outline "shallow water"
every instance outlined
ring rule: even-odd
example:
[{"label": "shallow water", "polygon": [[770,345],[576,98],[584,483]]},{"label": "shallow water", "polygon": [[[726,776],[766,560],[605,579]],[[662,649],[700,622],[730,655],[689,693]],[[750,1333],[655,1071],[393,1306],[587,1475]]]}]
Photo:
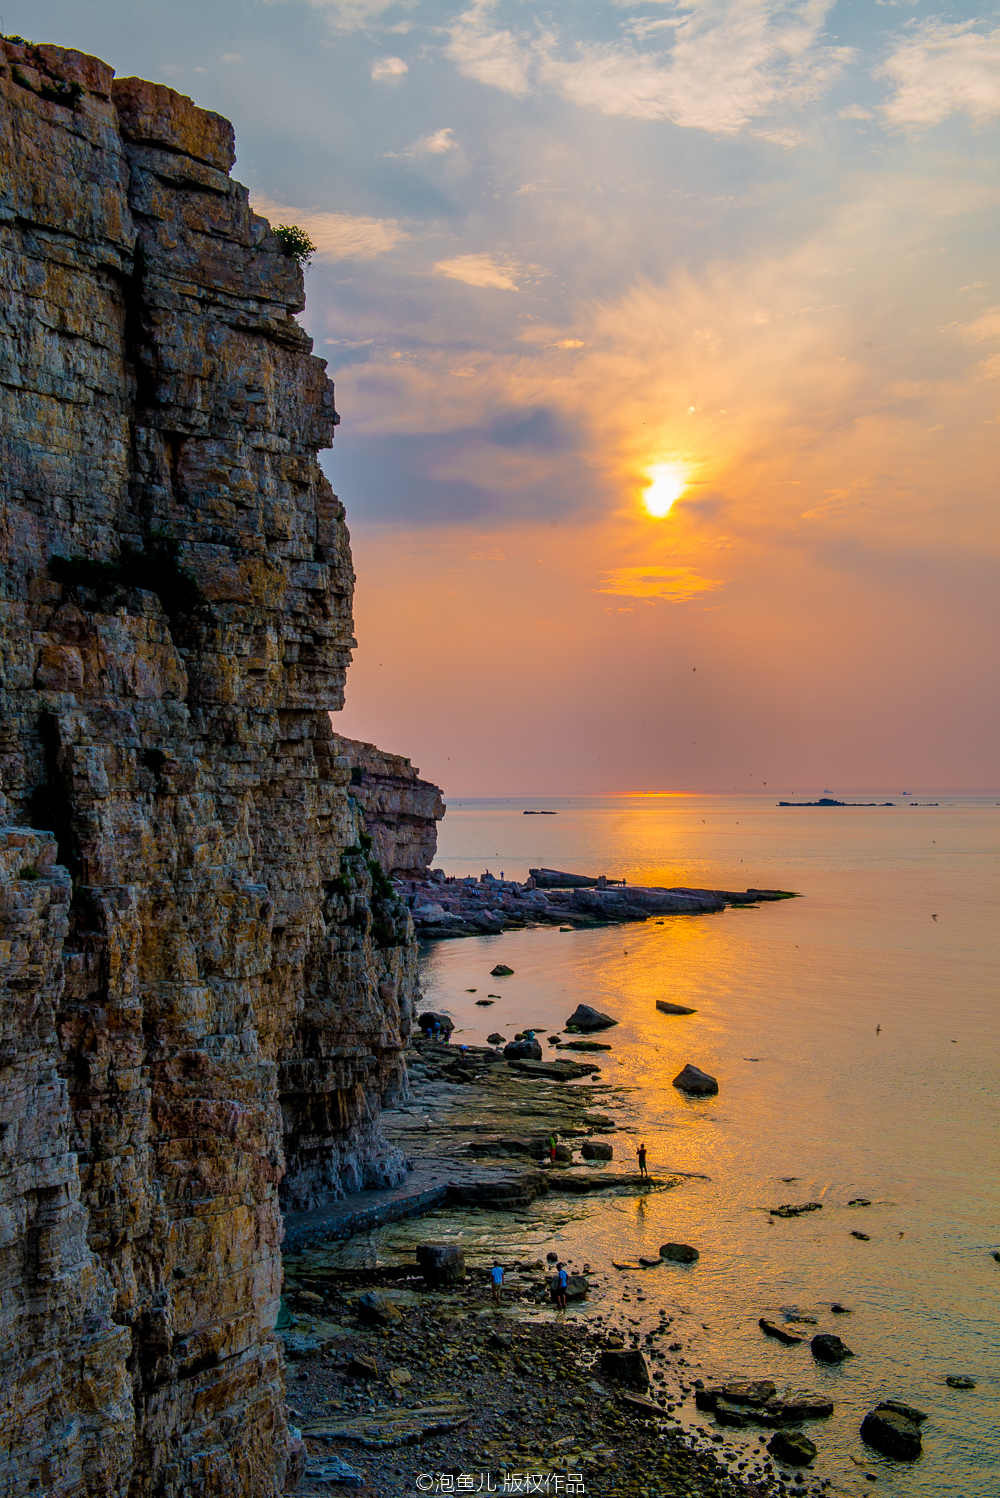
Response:
[{"label": "shallow water", "polygon": [[[641,1200],[588,1201],[586,1212],[560,1228],[561,1251],[597,1264],[654,1251],[667,1239],[693,1243],[702,1253],[696,1267],[660,1267],[641,1276],[647,1312],[679,1300],[706,1327],[697,1355],[707,1373],[757,1374],[835,1393],[836,1416],[811,1430],[821,1449],[818,1472],[866,1492],[865,1471],[878,1474],[881,1492],[985,1498],[997,1492],[998,1331],[1000,1199],[996,1170],[997,1012],[998,799],[936,795],[886,809],[776,809],[773,801],[747,797],[654,797],[452,803],[442,826],[438,864],[450,873],[500,872],[524,878],[529,864],[628,878],[630,882],[795,889],[804,897],[747,910],[566,933],[551,928],[428,945],[422,961],[426,1001],[453,1014],[462,1039],[481,1043],[490,1032],[560,1028],[580,1000],[620,1018],[599,1061],[604,1080],[622,1085],[616,1153],[646,1141],[653,1170],[702,1171],[711,1178]],[[922,1460],[911,1466],[888,1463],[860,1444],[857,1430],[865,1410],[882,1397],[899,1397],[928,1411]],[[857,1356],[835,1369],[815,1364],[807,1344],[787,1349],[761,1335],[757,1319],[792,1306],[842,1336]],[[688,1060],[720,1079],[718,1098],[688,1101],[670,1082]],[[824,1209],[790,1221],[770,1218],[767,1207],[816,1199]],[[691,1017],[668,1017],[654,1010],[658,996],[698,1009]],[[948,1373],[976,1378],[975,1391],[951,1391]],[[522,817],[531,805],[558,808],[558,817]],[[489,977],[501,955],[514,977]],[[853,1307],[851,1316],[831,1316],[834,1300]],[[474,1007],[489,992],[502,995],[489,1009]],[[853,1197],[871,1198],[870,1207],[847,1207]],[[897,800],[884,792],[851,800]]]}]

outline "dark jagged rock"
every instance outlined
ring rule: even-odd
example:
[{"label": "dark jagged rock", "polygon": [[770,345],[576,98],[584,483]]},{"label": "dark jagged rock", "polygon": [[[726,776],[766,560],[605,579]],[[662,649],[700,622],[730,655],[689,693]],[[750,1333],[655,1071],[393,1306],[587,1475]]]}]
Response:
[{"label": "dark jagged rock", "polygon": [[693,1014],[697,1012],[695,1009],[683,1006],[664,1000],[656,1000],[656,1006],[657,1011],[670,1015],[685,1016]]},{"label": "dark jagged rock", "polygon": [[854,1355],[841,1338],[831,1333],[820,1333],[811,1339],[810,1345],[813,1356],[820,1361],[830,1363],[839,1363]]},{"label": "dark jagged rock", "polygon": [[466,1269],[463,1250],[459,1246],[452,1244],[419,1244],[416,1249],[416,1260],[429,1287],[437,1288],[460,1283],[464,1280]]},{"label": "dark jagged rock", "polygon": [[883,1455],[892,1459],[910,1461],[915,1460],[921,1455],[922,1441],[919,1423],[887,1404],[881,1404],[866,1415],[860,1428],[860,1433],[863,1440]]},{"label": "dark jagged rock", "polygon": [[613,1145],[609,1142],[585,1139],[581,1146],[581,1154],[585,1160],[611,1160],[614,1154]]},{"label": "dark jagged rock", "polygon": [[810,1465],[817,1455],[817,1446],[803,1432],[779,1430],[767,1444],[767,1450],[780,1461],[789,1465],[804,1466]]},{"label": "dark jagged rock", "polygon": [[823,1204],[819,1202],[809,1202],[798,1204],[785,1204],[773,1209],[769,1209],[771,1217],[788,1218],[794,1217],[818,1210],[822,1210]]},{"label": "dark jagged rock", "polygon": [[566,1022],[565,1029],[589,1032],[603,1030],[617,1025],[618,1021],[588,1005],[580,1004]]},{"label": "dark jagged rock", "polygon": [[765,1318],[760,1318],[758,1323],[765,1334],[787,1345],[794,1345],[799,1344],[805,1339],[802,1335],[789,1331],[786,1327]]},{"label": "dark jagged rock", "polygon": [[719,1085],[716,1079],[689,1062],[674,1079],[672,1085],[676,1088],[692,1095],[699,1096],[716,1095],[719,1091]]},{"label": "dark jagged rock", "polygon": [[356,1304],[359,1319],[363,1324],[381,1327],[390,1327],[402,1320],[402,1312],[377,1291],[370,1291],[360,1296]]},{"label": "dark jagged rock", "polygon": [[650,1383],[648,1367],[642,1352],[637,1349],[605,1349],[600,1356],[600,1370],[609,1380],[642,1390],[648,1388]]},{"label": "dark jagged rock", "polygon": [[697,1261],[700,1256],[699,1251],[689,1245],[669,1242],[661,1246],[659,1250],[660,1257],[665,1260],[678,1263],[692,1263]]},{"label": "dark jagged rock", "polygon": [[496,977],[505,976],[510,976],[514,975],[514,970],[505,964],[497,963],[489,974]]},{"label": "dark jagged rock", "polygon": [[541,1062],[543,1055],[541,1044],[536,1040],[516,1040],[505,1044],[503,1055],[508,1060],[532,1060]]}]

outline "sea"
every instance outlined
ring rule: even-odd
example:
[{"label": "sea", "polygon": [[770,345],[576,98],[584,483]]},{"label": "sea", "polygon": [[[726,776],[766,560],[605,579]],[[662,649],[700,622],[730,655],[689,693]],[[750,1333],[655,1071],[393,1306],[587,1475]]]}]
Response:
[{"label": "sea", "polygon": [[[618,1019],[599,1060],[616,1122],[618,1158],[646,1143],[652,1173],[687,1172],[709,1178],[640,1197],[590,1198],[583,1218],[567,1226],[560,1252],[597,1265],[652,1254],[667,1240],[698,1247],[697,1265],[649,1271],[641,1278],[646,1309],[679,1304],[702,1329],[696,1357],[706,1377],[743,1375],[832,1393],[836,1415],[809,1428],[834,1491],[995,1498],[1000,1491],[1000,1262],[997,1102],[1000,1097],[998,998],[1000,796],[879,791],[841,795],[860,807],[779,807],[774,795],[620,795],[579,798],[452,798],[440,830],[437,866],[456,876],[492,872],[523,880],[532,866],[607,876],[645,885],[794,891],[796,898],[752,908],[571,931],[548,927],[422,945],[424,1002],[454,1016],[457,1044],[533,1027],[544,1040],[583,1001]],[[923,1456],[913,1465],[884,1460],[859,1440],[864,1412],[887,1396],[926,1410]],[[790,1314],[816,1317],[801,1345],[787,1348],[762,1335],[758,1321]],[[816,1364],[807,1339],[815,1330],[835,1330],[855,1354],[837,1367]],[[687,1061],[718,1078],[718,1097],[692,1100],[670,1084]],[[823,1209],[790,1219],[774,1218],[771,1207],[819,1200]],[[655,1010],[660,997],[697,1013],[673,1018]],[[974,1389],[952,1389],[948,1376],[972,1378]],[[512,977],[489,976],[500,960],[515,970]],[[479,1008],[469,989],[499,997]],[[820,789],[785,799],[816,801]]]}]

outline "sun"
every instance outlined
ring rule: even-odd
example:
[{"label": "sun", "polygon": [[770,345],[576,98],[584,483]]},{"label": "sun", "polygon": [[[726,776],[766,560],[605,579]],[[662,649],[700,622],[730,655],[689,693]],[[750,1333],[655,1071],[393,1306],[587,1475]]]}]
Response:
[{"label": "sun", "polygon": [[664,518],[669,512],[673,504],[683,493],[687,486],[686,474],[681,465],[676,463],[666,463],[650,467],[647,471],[650,481],[643,495],[643,502],[649,514],[655,518]]}]

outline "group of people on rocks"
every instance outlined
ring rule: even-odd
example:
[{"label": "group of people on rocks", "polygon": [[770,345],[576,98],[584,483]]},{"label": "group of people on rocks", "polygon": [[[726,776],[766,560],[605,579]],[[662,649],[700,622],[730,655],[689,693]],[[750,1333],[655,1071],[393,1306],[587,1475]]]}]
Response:
[{"label": "group of people on rocks", "polygon": [[[560,1261],[556,1265],[556,1274],[552,1284],[552,1297],[558,1310],[566,1311],[566,1296],[568,1285],[568,1274],[564,1262]],[[494,1260],[491,1272],[491,1283],[493,1302],[499,1306],[501,1300],[501,1292],[504,1281],[504,1269],[498,1260]]]}]

